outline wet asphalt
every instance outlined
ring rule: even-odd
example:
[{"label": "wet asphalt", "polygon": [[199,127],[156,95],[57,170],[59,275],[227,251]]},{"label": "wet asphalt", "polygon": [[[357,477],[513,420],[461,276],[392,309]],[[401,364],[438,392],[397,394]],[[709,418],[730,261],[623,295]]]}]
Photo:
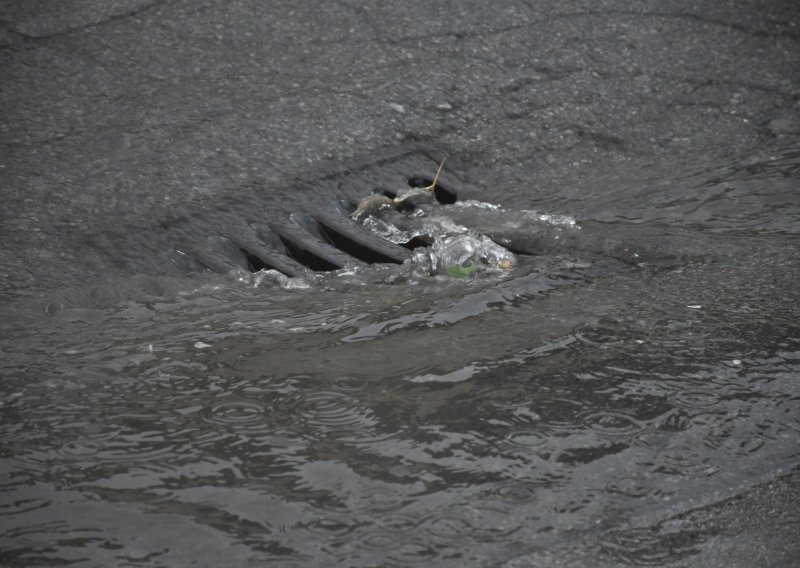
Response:
[{"label": "wet asphalt", "polygon": [[[447,149],[455,168],[502,191],[504,187],[586,186],[600,174],[681,161],[699,156],[711,164],[777,147],[797,147],[800,136],[800,3],[789,1],[736,0],[731,2],[513,1],[498,3],[467,1],[324,2],[213,0],[4,0],[0,6],[0,294],[12,297],[86,277],[82,249],[63,244],[121,214],[141,214],[173,204],[218,197],[245,187],[270,188],[285,185],[311,169],[334,168],[342,160],[392,147],[424,143]],[[714,524],[738,517],[732,537],[705,547],[695,565],[790,566],[794,535],[763,528],[785,508],[800,505],[795,475],[727,504],[688,513],[680,522]],[[591,552],[569,565],[592,565]]]},{"label": "wet asphalt", "polygon": [[507,2],[495,6],[480,2],[287,2],[167,0],[5,1],[0,3],[0,165],[2,291],[17,294],[82,276],[82,251],[64,245],[64,235],[85,232],[119,212],[143,213],[172,204],[219,196],[243,187],[271,188],[288,182],[311,168],[335,167],[338,160],[392,146],[429,142],[447,150],[452,166],[494,188],[526,185],[531,190],[561,184],[590,187],[598,174],[703,155],[710,163],[775,145],[796,145],[800,132],[800,8],[796,2]]}]

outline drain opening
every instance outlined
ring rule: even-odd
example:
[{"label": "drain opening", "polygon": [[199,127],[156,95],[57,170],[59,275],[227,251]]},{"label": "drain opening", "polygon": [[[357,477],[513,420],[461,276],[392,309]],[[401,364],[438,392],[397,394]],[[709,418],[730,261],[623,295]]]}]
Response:
[{"label": "drain opening", "polygon": [[291,258],[310,269],[317,272],[329,272],[342,268],[331,262],[316,255],[300,245],[284,237],[280,237]]},{"label": "drain opening", "polygon": [[281,271],[276,267],[271,265],[265,262],[261,259],[244,249],[240,249],[245,256],[248,264],[248,269],[253,273],[257,272],[261,270],[276,270]]},{"label": "drain opening", "polygon": [[402,261],[390,257],[350,238],[326,225],[320,225],[330,243],[343,252],[351,256],[369,264],[386,263],[402,264]]},{"label": "drain opening", "polygon": [[417,235],[408,241],[400,245],[410,250],[414,250],[418,248],[422,248],[429,247],[433,244],[434,240],[430,237],[426,235]]},{"label": "drain opening", "polygon": [[[457,199],[456,193],[447,189],[441,185],[439,181],[434,189],[435,198],[440,204],[447,205],[456,203]],[[408,179],[408,183],[410,187],[419,188],[428,187],[433,184],[433,178],[419,176],[415,176]]]},{"label": "drain opening", "polygon": [[522,256],[527,257],[536,256],[537,253],[533,253],[530,249],[521,249],[515,247],[505,239],[492,239],[495,243],[504,248],[513,254],[517,256]]}]

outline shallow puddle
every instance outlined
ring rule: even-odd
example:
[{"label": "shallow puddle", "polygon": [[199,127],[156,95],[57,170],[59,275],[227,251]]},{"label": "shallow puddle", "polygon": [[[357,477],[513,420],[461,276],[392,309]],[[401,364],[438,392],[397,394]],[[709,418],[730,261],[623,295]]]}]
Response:
[{"label": "shallow puddle", "polygon": [[[460,566],[497,565],[542,550],[565,554],[594,542],[610,565],[638,565],[664,554],[664,541],[632,530],[734,495],[796,467],[800,429],[800,264],[797,253],[800,204],[787,188],[798,181],[798,157],[790,155],[762,164],[741,165],[674,178],[671,191],[645,207],[641,201],[652,189],[632,182],[615,190],[626,197],[609,220],[598,207],[595,218],[624,233],[623,217],[652,242],[685,242],[684,227],[697,231],[700,255],[674,258],[668,263],[635,265],[591,249],[554,248],[541,255],[523,255],[513,269],[463,274],[425,274],[403,265],[381,265],[333,273],[289,287],[286,279],[242,275],[166,279],[139,277],[54,292],[46,299],[3,305],[0,399],[0,519],[0,560],[9,564],[219,565]],[[710,533],[695,533],[670,550],[671,560],[689,559]],[[588,219],[585,201],[573,213]]]}]

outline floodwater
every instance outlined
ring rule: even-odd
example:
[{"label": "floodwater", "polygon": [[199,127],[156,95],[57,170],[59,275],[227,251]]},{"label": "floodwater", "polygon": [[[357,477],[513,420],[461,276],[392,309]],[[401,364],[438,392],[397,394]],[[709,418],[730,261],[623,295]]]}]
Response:
[{"label": "floodwater", "polygon": [[[289,281],[265,274],[105,280],[95,275],[82,286],[3,306],[0,327],[0,560],[4,565],[151,566],[493,566],[540,558],[560,567],[588,549],[593,565],[654,565],[691,559],[716,532],[666,522],[792,472],[800,462],[800,261],[797,250],[800,227],[800,153],[783,151],[748,157],[720,168],[690,163],[598,178],[595,188],[545,187],[532,199],[530,188],[504,189],[501,216],[512,221],[520,208],[574,217],[588,234],[536,255],[521,254],[513,269],[434,274],[406,266],[384,266]],[[639,237],[665,255],[636,264],[592,246],[591,223],[636,245]],[[774,521],[800,527],[800,512]],[[524,240],[524,228],[514,225],[511,240]]]}]

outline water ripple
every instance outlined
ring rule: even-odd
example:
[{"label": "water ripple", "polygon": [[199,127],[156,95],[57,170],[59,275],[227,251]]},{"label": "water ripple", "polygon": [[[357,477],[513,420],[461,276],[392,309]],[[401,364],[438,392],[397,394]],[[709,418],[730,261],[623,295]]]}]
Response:
[{"label": "water ripple", "polygon": [[602,348],[619,346],[632,338],[627,327],[616,321],[604,320],[603,322],[593,325],[588,325],[584,326],[574,333],[574,336],[583,343],[587,345]]},{"label": "water ripple", "polygon": [[708,408],[716,405],[720,402],[721,398],[719,394],[712,391],[697,389],[691,390],[683,390],[676,393],[672,399],[673,404],[687,408]]},{"label": "water ripple", "polygon": [[384,530],[394,534],[409,532],[413,530],[421,524],[422,520],[415,515],[404,513],[393,513],[380,518],[378,522],[379,526]]},{"label": "water ripple", "polygon": [[626,497],[637,498],[642,498],[659,493],[661,491],[652,485],[652,481],[640,476],[621,476],[605,485],[605,490],[609,493],[622,495]]},{"label": "water ripple", "polygon": [[30,487],[30,479],[25,480],[17,480],[13,483],[4,483],[2,489],[0,489],[0,517],[5,516],[13,516],[31,512],[46,507],[50,506],[52,502],[50,498],[40,494],[41,492],[34,488]]},{"label": "water ripple", "polygon": [[616,436],[628,436],[637,434],[644,430],[645,425],[629,415],[616,411],[601,411],[597,412],[591,412],[578,417],[578,422],[586,426],[593,431],[603,435]]},{"label": "water ripple", "polygon": [[535,500],[537,495],[537,489],[535,485],[518,482],[512,482],[500,486],[492,491],[492,494],[504,502],[512,504],[517,504],[530,502]]},{"label": "water ripple", "polygon": [[698,552],[698,546],[707,539],[700,533],[683,532],[674,534],[659,534],[648,527],[630,529],[607,534],[601,543],[601,548],[605,554],[626,565],[643,566],[661,566],[667,563],[672,563],[688,557]]},{"label": "water ripple", "polygon": [[369,437],[379,421],[371,409],[361,406],[347,394],[333,390],[308,393],[298,399],[294,406],[294,410],[305,422],[309,426],[320,432],[330,433],[331,432],[349,434],[365,434]]},{"label": "water ripple", "polygon": [[101,461],[123,463],[146,461],[153,461],[171,456],[175,453],[176,445],[162,440],[148,440],[146,435],[130,434],[119,437],[112,445],[104,447],[96,453],[96,458]]},{"label": "water ripple", "polygon": [[364,488],[358,493],[357,504],[371,513],[377,513],[388,514],[393,511],[396,511],[410,499],[409,493],[413,493],[413,488],[400,488],[392,484],[381,483]]},{"label": "water ripple", "polygon": [[351,516],[326,512],[316,518],[305,524],[304,528],[312,535],[318,538],[334,540],[344,539],[356,531],[359,525]]},{"label": "water ripple", "polygon": [[651,472],[672,476],[680,476],[709,477],[717,474],[720,470],[718,466],[714,465],[710,458],[699,455],[696,449],[683,447],[675,448],[662,452],[656,457],[651,466]]},{"label": "water ripple", "polygon": [[368,382],[362,378],[343,376],[344,377],[339,377],[333,381],[333,386],[335,389],[347,392],[351,392],[363,390],[369,386]]},{"label": "water ripple", "polygon": [[473,505],[462,505],[450,507],[442,511],[438,511],[426,518],[423,525],[426,532],[448,541],[460,541],[466,538],[482,541],[502,541],[521,528],[522,519],[513,517],[508,510],[492,507],[478,503]]},{"label": "water ripple", "polygon": [[[627,521],[658,519],[726,491],[733,494],[796,461],[800,410],[798,391],[797,264],[793,240],[782,244],[776,235],[757,262],[756,245],[717,259],[656,268],[560,268],[562,257],[502,281],[371,286],[329,294],[320,287],[298,294],[277,290],[205,289],[166,304],[134,302],[108,310],[76,305],[20,331],[4,322],[0,366],[0,517],[8,529],[0,535],[3,560],[32,564],[109,561],[126,564],[335,565],[484,565],[515,547],[564,549],[600,538],[608,565],[681,563],[699,540],[652,528],[597,533]],[[409,375],[438,379],[421,384],[402,380]],[[670,227],[652,227],[654,234],[669,236]]]},{"label": "water ripple", "polygon": [[262,423],[265,412],[264,404],[251,400],[226,400],[221,402],[215,403],[205,408],[202,413],[203,419],[211,424],[227,426],[246,426]]},{"label": "water ripple", "polygon": [[387,556],[386,560],[395,564],[402,565],[417,565],[429,563],[437,558],[438,554],[437,549],[432,546],[419,541],[409,542],[404,542],[400,541]]},{"label": "water ripple", "polygon": [[533,430],[518,430],[510,433],[505,439],[512,445],[523,448],[532,448],[539,447],[545,444],[548,440],[544,433]]},{"label": "water ripple", "polygon": [[423,539],[418,530],[422,522],[421,518],[409,513],[390,513],[376,517],[374,524],[370,527],[361,540],[362,545],[375,551],[396,550],[399,544],[406,542],[416,542]]}]

